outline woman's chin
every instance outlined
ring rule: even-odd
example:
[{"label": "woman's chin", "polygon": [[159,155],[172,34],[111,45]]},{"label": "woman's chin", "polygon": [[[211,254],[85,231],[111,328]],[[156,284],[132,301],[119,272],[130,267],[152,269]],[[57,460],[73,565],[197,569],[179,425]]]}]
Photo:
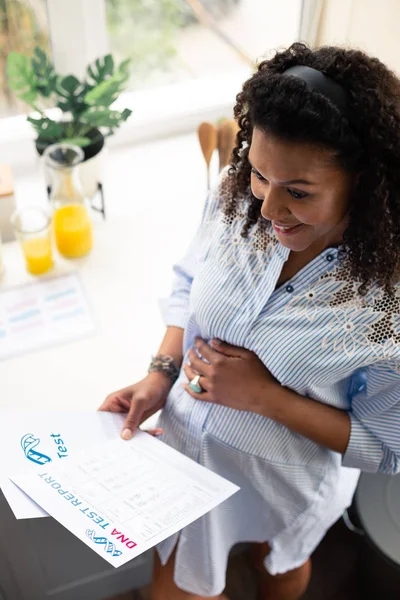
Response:
[{"label": "woman's chin", "polygon": [[287,236],[276,233],[277,238],[281,244],[283,246],[289,249],[294,252],[301,252],[306,250],[313,243],[308,239],[303,238],[300,236]]}]

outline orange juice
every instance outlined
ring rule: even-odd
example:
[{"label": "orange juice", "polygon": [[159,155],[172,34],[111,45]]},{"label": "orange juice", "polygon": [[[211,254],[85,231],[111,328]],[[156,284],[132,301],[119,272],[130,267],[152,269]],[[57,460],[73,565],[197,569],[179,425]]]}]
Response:
[{"label": "orange juice", "polygon": [[69,204],[57,209],[54,214],[53,218],[55,239],[58,250],[62,255],[68,258],[79,258],[89,253],[92,247],[92,226],[88,212],[86,208],[83,204]]},{"label": "orange juice", "polygon": [[53,267],[53,260],[52,256],[51,243],[49,236],[44,237],[40,237],[22,240],[22,248],[24,255],[28,272],[35,275],[39,275],[44,273]]}]

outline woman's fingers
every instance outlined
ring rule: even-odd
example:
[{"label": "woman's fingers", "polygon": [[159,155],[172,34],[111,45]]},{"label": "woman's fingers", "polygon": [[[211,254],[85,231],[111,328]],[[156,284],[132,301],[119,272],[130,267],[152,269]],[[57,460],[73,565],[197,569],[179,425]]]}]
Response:
[{"label": "woman's fingers", "polygon": [[211,366],[199,357],[197,353],[192,349],[188,353],[189,362],[190,360],[190,366],[196,373],[194,374],[199,374],[205,376],[209,375],[210,370]]},{"label": "woman's fingers", "polygon": [[210,342],[211,347],[217,350],[219,353],[232,358],[245,358],[249,351],[244,348],[231,345],[221,341],[217,339],[212,339]]},{"label": "woman's fingers", "polygon": [[135,397],[130,404],[128,415],[125,421],[122,429],[121,436],[123,439],[127,440],[131,439],[134,433],[139,426],[143,419],[143,413],[147,410],[146,401]]},{"label": "woman's fingers", "polygon": [[192,367],[188,365],[184,365],[184,370],[189,382],[197,375],[200,375],[199,385],[204,389],[202,390],[208,390],[208,384],[207,379],[203,374],[203,376],[199,373],[196,372]]},{"label": "woman's fingers", "polygon": [[122,401],[118,398],[105,399],[107,400],[98,408],[98,411],[104,412],[123,413],[128,413],[130,406],[130,402],[125,400]]},{"label": "woman's fingers", "polygon": [[128,412],[130,407],[130,401],[132,394],[132,389],[128,387],[112,393],[108,395],[102,404],[98,409],[100,411],[118,412],[119,413]]},{"label": "woman's fingers", "polygon": [[[206,377],[200,376],[199,382],[198,382],[202,389],[202,392],[194,392],[189,386],[189,384],[183,384],[183,387],[190,396],[195,399],[210,402],[215,402],[209,390],[209,383]],[[184,365],[184,370],[189,382],[197,375],[189,365]]]},{"label": "woman's fingers", "polygon": [[183,384],[183,387],[190,396],[195,399],[198,400],[210,402],[214,402],[214,400],[210,393],[205,390],[199,393],[195,392],[190,388],[188,384]]},{"label": "woman's fingers", "polygon": [[[156,429],[151,429],[141,430],[143,431],[154,437],[156,437],[161,436],[164,432],[165,431],[161,428],[154,428]],[[131,439],[129,438],[123,438],[126,439]],[[131,435],[130,437],[132,437]]]},{"label": "woman's fingers", "polygon": [[154,428],[156,429],[143,430],[147,433],[151,435],[156,437],[162,435],[164,431],[163,430],[162,428]]},{"label": "woman's fingers", "polygon": [[198,351],[208,362],[212,364],[213,360],[217,357],[219,353],[208,345],[202,338],[196,338],[195,343],[195,347]]}]

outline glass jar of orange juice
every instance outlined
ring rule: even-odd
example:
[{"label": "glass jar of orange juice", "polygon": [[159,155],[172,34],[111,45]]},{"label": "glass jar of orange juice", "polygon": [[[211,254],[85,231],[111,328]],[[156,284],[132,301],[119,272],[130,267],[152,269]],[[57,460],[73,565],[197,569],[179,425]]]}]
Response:
[{"label": "glass jar of orange juice", "polygon": [[78,166],[84,159],[84,153],[80,147],[65,143],[58,143],[50,146],[46,149],[43,156],[51,179],[51,191],[50,198],[53,205],[53,228],[56,245],[60,254],[68,258],[78,258],[84,256],[90,252],[93,240],[92,225],[86,200],[79,179]]}]

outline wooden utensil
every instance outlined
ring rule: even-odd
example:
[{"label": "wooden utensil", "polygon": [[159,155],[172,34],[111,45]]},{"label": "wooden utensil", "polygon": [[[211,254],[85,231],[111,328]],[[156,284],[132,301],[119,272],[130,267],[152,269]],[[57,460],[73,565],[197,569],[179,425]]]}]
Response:
[{"label": "wooden utensil", "polygon": [[197,132],[200,145],[206,163],[207,171],[207,184],[208,190],[210,187],[210,164],[213,153],[217,146],[217,141],[218,135],[216,126],[211,123],[207,122],[202,122],[199,126]]},{"label": "wooden utensil", "polygon": [[235,120],[231,119],[227,119],[220,122],[217,129],[218,137],[217,142],[217,146],[219,157],[219,171],[221,171],[230,161],[233,149],[235,145],[236,137],[239,128]]}]

